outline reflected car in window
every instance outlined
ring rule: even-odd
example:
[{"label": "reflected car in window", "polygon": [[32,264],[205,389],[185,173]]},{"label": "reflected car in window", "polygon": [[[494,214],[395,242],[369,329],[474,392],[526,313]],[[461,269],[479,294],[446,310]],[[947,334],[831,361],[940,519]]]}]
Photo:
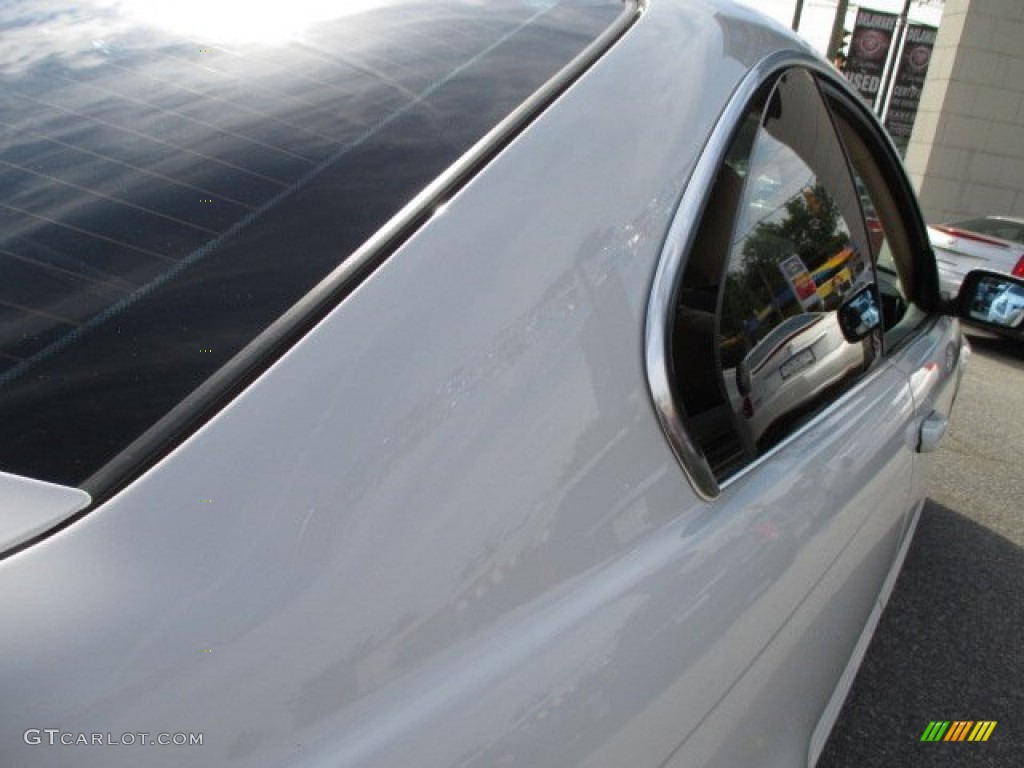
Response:
[{"label": "reflected car in window", "polygon": [[787,423],[799,418],[817,405],[820,399],[828,396],[829,388],[862,368],[867,360],[862,343],[851,344],[846,341],[834,312],[808,312],[785,320],[754,347],[737,368],[738,389],[743,397],[741,407],[745,422],[745,438],[754,444],[772,439],[771,434],[785,431],[792,425]]},{"label": "reflected car in window", "polygon": [[[834,70],[796,37],[737,3],[705,0],[387,0],[266,4],[14,0],[0,5],[0,270],[0,732],[0,767],[527,768],[761,768],[815,763],[891,589],[925,499],[930,453],[944,438],[966,357],[959,321],[986,289],[973,271],[957,304],[943,300],[925,226],[898,156],[869,109]],[[736,371],[744,369],[755,416],[746,419]]]}]

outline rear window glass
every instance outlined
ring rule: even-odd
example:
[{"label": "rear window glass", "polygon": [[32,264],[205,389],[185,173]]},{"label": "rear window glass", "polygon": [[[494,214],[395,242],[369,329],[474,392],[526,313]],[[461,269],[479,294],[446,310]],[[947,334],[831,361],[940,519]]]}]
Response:
[{"label": "rear window glass", "polygon": [[290,13],[263,20],[260,4],[247,4],[235,23],[204,33],[204,24],[227,21],[208,9],[191,20],[176,11],[200,4],[167,3],[152,20],[96,0],[59,13],[35,3],[4,3],[0,16],[5,42],[0,58],[0,444],[0,470],[66,484],[79,485],[165,415],[337,267],[426,186],[620,17],[624,5],[614,0],[389,2],[337,3],[337,18],[318,18],[304,28],[295,17],[308,3],[282,4]]},{"label": "rear window glass", "polygon": [[1024,223],[1020,223],[1006,220],[987,218],[981,218],[954,223],[954,227],[968,231],[1012,241],[1024,242]]}]

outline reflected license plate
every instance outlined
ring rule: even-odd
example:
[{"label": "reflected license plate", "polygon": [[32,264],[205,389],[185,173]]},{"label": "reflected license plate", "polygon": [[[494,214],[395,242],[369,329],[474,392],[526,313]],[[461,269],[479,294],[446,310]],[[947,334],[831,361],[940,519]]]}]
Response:
[{"label": "reflected license plate", "polygon": [[803,350],[790,358],[780,366],[779,370],[782,378],[786,379],[795,373],[811,365],[815,362],[815,357],[812,349],[808,348]]}]

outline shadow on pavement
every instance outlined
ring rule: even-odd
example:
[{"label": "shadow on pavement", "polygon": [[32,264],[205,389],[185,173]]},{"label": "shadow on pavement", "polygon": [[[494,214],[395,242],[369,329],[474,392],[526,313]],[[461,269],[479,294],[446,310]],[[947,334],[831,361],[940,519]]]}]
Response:
[{"label": "shadow on pavement", "polygon": [[[818,768],[854,768],[920,766],[1021,766],[1024,741],[1024,550],[954,511],[930,501],[926,505],[901,574],[838,721],[818,763]],[[923,732],[931,720],[994,720],[998,723],[987,743],[920,742]]]}]

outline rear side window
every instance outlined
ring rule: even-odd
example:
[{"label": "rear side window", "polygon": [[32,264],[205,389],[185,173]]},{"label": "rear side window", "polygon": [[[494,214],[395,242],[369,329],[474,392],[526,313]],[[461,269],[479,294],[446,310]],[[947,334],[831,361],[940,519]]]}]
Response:
[{"label": "rear side window", "polygon": [[204,383],[325,280],[342,287],[362,275],[345,272],[349,257],[486,134],[629,12],[617,0],[566,0],[548,3],[394,0],[355,14],[339,3],[338,19],[322,22],[302,40],[284,44],[243,41],[223,45],[183,36],[111,11],[83,31],[67,20],[9,3],[0,11],[0,24],[27,52],[0,62],[0,363],[0,470],[68,485],[81,485],[185,402]]},{"label": "rear side window", "polygon": [[718,481],[725,480],[784,439],[855,384],[874,363],[882,346],[879,333],[851,345],[840,330],[837,312],[845,299],[875,282],[870,240],[858,191],[830,116],[814,78],[804,70],[789,70],[755,102],[737,134],[712,188],[681,282],[670,336],[672,372],[685,425]]}]

